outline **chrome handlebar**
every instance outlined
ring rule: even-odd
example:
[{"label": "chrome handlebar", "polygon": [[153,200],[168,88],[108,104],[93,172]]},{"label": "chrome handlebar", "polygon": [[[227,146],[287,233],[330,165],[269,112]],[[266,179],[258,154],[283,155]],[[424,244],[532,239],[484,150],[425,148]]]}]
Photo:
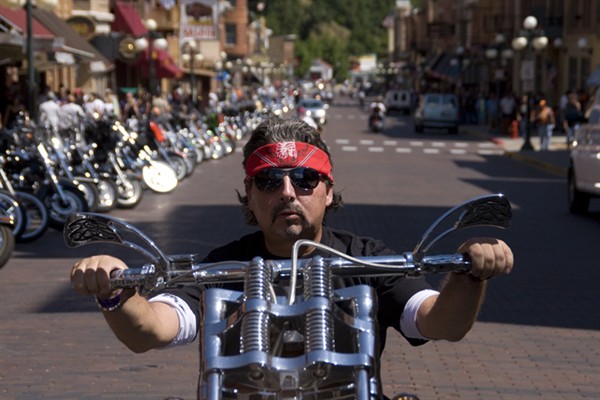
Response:
[{"label": "chrome handlebar", "polygon": [[[235,282],[243,282],[249,262],[230,261],[211,264],[199,263],[199,258],[196,254],[176,255],[167,255],[148,237],[135,227],[121,220],[106,215],[90,213],[77,213],[70,216],[65,225],[64,235],[65,241],[69,247],[76,247],[87,244],[103,242],[122,245],[141,253],[152,261],[140,267],[117,272],[112,281],[114,288],[136,287],[146,292],[177,284],[209,284]],[[293,252],[297,253],[297,247],[307,245],[318,247],[335,254],[335,257],[324,258],[322,262],[329,266],[335,275],[361,277],[399,275],[408,277],[431,273],[462,272],[470,270],[470,262],[463,255],[455,254],[429,256],[425,253],[439,240],[454,231],[477,226],[488,226],[500,228],[508,228],[512,214],[511,204],[503,194],[493,194],[475,198],[452,208],[435,221],[427,230],[412,252],[406,252],[400,255],[353,258],[322,245],[308,241],[298,242]],[[295,253],[290,260],[267,260],[269,266],[274,280],[293,279],[310,259],[298,259]]]}]

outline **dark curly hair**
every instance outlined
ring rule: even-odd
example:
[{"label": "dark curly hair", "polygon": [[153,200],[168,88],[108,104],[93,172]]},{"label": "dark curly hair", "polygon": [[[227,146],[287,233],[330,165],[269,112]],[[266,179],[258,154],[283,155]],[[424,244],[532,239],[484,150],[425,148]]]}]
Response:
[{"label": "dark curly hair", "polygon": [[[324,151],[329,157],[330,161],[333,167],[333,162],[327,146],[317,131],[305,122],[297,119],[284,119],[277,117],[271,117],[258,125],[252,132],[249,140],[243,149],[243,158],[242,165],[245,167],[247,160],[252,153],[259,148],[267,144],[274,143],[295,141],[308,143]],[[255,216],[248,206],[248,198],[237,191],[238,198],[245,218],[245,222],[249,225],[257,225],[258,223]],[[343,203],[342,197],[340,193],[333,191],[333,202],[326,209],[326,214],[342,207]],[[333,186],[333,182],[326,179],[326,184]],[[252,181],[245,184],[251,185]]]}]

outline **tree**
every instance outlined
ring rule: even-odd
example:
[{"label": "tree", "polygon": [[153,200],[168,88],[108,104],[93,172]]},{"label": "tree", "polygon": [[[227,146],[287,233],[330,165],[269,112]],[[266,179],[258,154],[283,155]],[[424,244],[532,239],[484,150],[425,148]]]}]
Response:
[{"label": "tree", "polygon": [[[306,73],[313,59],[320,58],[333,65],[336,78],[343,78],[348,72],[350,56],[373,53],[383,56],[387,56],[387,33],[382,23],[386,16],[394,11],[395,0],[329,0],[325,1],[309,0],[268,0],[264,12],[268,27],[273,30],[274,35],[296,34],[297,38],[296,47],[296,55],[299,61],[297,71],[300,76]],[[254,11],[259,0],[249,0],[249,9]]]}]

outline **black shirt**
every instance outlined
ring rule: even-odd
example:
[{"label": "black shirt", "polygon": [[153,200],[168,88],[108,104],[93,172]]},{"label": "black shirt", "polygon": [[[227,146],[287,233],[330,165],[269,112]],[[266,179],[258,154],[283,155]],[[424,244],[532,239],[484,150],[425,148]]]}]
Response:
[{"label": "black shirt", "polygon": [[[337,289],[354,285],[364,284],[373,287],[377,293],[378,303],[378,317],[381,351],[384,349],[387,327],[394,327],[400,334],[400,316],[407,302],[413,295],[422,290],[431,288],[422,277],[407,279],[400,277],[354,278],[334,278],[334,287]],[[360,237],[352,233],[323,226],[321,244],[355,257],[365,257],[396,254],[389,248],[381,241],[366,237]],[[257,231],[210,252],[202,262],[209,263],[234,260],[241,261],[249,261],[258,256],[266,260],[275,260],[283,258],[269,253],[265,245],[264,235],[261,231]],[[201,288],[193,285],[162,291],[176,295],[187,303],[196,316],[197,325],[200,323],[200,308]],[[325,257],[331,257],[330,253],[317,249],[309,257],[319,255]],[[422,344],[426,341],[408,338],[406,339],[413,345]],[[232,289],[240,290],[239,284]]]}]

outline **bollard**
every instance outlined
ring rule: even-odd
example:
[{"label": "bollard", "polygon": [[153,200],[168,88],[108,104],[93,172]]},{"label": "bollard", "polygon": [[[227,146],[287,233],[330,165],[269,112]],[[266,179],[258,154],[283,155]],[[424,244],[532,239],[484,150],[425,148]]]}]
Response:
[{"label": "bollard", "polygon": [[516,119],[512,121],[511,128],[512,138],[515,139],[519,137],[519,123]]}]

